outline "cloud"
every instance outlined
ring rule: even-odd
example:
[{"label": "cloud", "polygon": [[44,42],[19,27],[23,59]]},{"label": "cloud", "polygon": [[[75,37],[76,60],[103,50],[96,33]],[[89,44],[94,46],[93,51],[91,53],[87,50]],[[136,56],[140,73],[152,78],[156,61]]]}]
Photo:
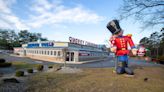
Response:
[{"label": "cloud", "polygon": [[0,0],[0,12],[3,13],[11,13],[11,11],[9,7],[14,3],[15,3],[15,0],[9,0],[11,1],[7,0]]},{"label": "cloud", "polygon": [[[18,7],[13,5],[16,3],[17,3],[16,0],[0,0],[0,17],[2,24],[1,22],[0,27],[6,25],[5,27],[9,27],[19,29],[26,29],[39,28],[46,25],[60,25],[68,23],[97,23],[103,20],[104,18],[101,16],[90,10],[85,8],[81,5],[71,6],[72,7],[67,7],[63,4],[62,0],[54,1],[52,0],[51,2],[47,0],[31,0],[29,4],[31,4],[28,9],[29,11],[28,15],[26,15],[27,19],[25,20],[18,17],[12,12],[11,6]],[[19,2],[21,5],[22,3]]]},{"label": "cloud", "polygon": [[33,3],[32,7],[30,9],[33,11],[35,11],[35,15],[32,14],[31,16],[31,20],[29,21],[28,25],[35,28],[40,27],[44,25],[63,24],[61,23],[97,23],[103,20],[104,18],[91,11],[86,9],[80,5],[75,6],[71,8],[67,7],[63,5],[62,6],[62,2],[52,3],[51,3],[46,0],[40,0],[43,2],[41,2],[37,0],[37,1]]},{"label": "cloud", "polygon": [[11,9],[10,9],[13,4],[17,2],[14,0],[0,0],[0,17],[1,21],[0,28],[6,28],[21,29],[19,30],[24,29],[30,29],[24,24],[26,23],[23,23],[21,19],[20,19],[15,15],[13,14]]}]

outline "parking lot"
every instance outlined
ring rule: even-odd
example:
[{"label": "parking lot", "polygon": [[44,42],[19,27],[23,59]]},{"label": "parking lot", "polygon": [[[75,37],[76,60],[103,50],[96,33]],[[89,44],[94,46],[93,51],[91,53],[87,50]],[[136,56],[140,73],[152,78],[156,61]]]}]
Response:
[{"label": "parking lot", "polygon": [[[115,58],[111,56],[110,55],[107,59],[99,61],[92,62],[88,63],[80,64],[67,64],[66,62],[66,66],[74,67],[79,68],[101,68],[114,67],[116,58]],[[2,58],[6,59],[7,62],[15,62],[13,61],[22,62],[26,62],[32,64],[42,64],[44,65],[55,64],[54,62],[42,61],[28,58],[24,57],[19,57],[7,54],[0,54],[0,58]],[[162,65],[151,62],[148,62],[144,60],[130,58],[129,61],[129,66],[136,66],[134,65],[141,66],[162,66]]]}]

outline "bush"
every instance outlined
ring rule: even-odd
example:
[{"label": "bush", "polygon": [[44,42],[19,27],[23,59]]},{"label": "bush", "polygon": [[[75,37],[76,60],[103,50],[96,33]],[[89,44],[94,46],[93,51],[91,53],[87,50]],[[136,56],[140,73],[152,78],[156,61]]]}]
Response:
[{"label": "bush", "polygon": [[49,68],[53,68],[53,66],[51,65],[49,66],[47,67]]},{"label": "bush", "polygon": [[28,74],[29,73],[33,73],[33,69],[27,69]]},{"label": "bush", "polygon": [[44,67],[43,65],[38,65],[37,68],[38,71],[42,71]]},{"label": "bush", "polygon": [[0,67],[9,67],[13,64],[12,63],[6,62],[4,63],[0,63]]},{"label": "bush", "polygon": [[15,76],[19,77],[24,76],[24,71],[16,71]]},{"label": "bush", "polygon": [[21,55],[18,53],[16,53],[16,55]]},{"label": "bush", "polygon": [[0,63],[5,63],[6,60],[4,59],[0,59]]},{"label": "bush", "polygon": [[7,78],[3,79],[3,82],[6,83],[21,83],[15,78]]}]

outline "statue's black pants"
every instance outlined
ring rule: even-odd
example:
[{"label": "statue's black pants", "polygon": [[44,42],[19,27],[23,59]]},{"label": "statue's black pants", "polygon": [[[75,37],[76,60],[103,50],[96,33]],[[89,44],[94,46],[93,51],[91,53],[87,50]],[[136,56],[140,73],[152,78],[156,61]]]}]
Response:
[{"label": "statue's black pants", "polygon": [[130,75],[133,75],[134,74],[132,70],[132,69],[129,68],[127,62],[119,62],[119,64],[116,70],[117,74],[121,74],[126,73]]}]

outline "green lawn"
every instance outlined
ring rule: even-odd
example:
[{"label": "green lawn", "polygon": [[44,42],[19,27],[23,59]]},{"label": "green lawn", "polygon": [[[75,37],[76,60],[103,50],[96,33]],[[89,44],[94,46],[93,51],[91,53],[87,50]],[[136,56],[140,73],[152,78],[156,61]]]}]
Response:
[{"label": "green lawn", "polygon": [[13,61],[12,64],[13,68],[14,66],[17,71],[17,69],[21,69],[34,68],[36,67],[40,64],[32,64],[25,62],[21,61],[23,62],[17,61]]},{"label": "green lawn", "polygon": [[[147,67],[145,68],[139,68],[135,69],[135,76],[131,78],[126,77],[123,75],[118,75],[112,72],[112,68],[108,68],[98,69],[99,68],[91,69],[83,69],[83,72],[75,74],[62,74],[54,72],[48,73],[40,73],[30,77],[28,83],[28,91],[31,92],[163,92],[164,86],[164,68],[162,67]],[[145,83],[144,78],[148,78],[148,82],[147,80]]]},{"label": "green lawn", "polygon": [[[14,61],[13,60],[12,65],[16,70],[18,69],[22,69],[35,68],[39,65],[41,64],[33,64],[21,61],[22,62],[18,61]],[[47,66],[53,66],[55,68],[60,68],[58,67],[62,66],[62,64],[51,64]]]}]

